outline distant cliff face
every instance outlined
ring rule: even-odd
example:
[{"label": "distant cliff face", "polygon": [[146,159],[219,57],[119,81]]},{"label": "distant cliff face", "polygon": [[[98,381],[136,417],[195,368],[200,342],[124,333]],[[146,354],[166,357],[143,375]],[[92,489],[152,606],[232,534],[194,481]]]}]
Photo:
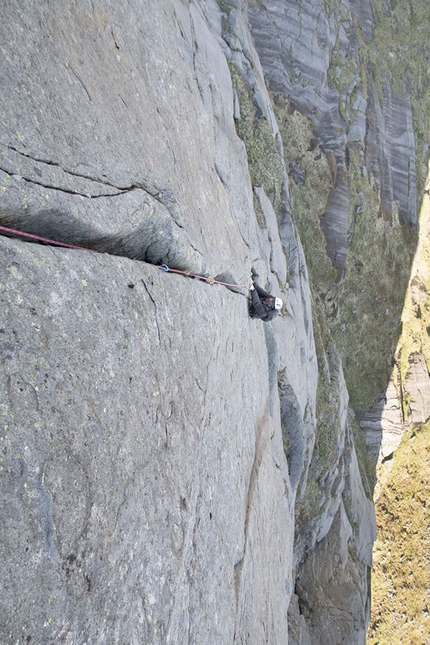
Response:
[{"label": "distant cliff face", "polygon": [[[426,3],[416,1],[405,7],[402,3],[360,2],[356,3],[314,2],[301,4],[271,0],[253,4],[249,14],[257,49],[270,88],[284,145],[284,155],[289,173],[294,212],[305,251],[314,294],[322,305],[317,310],[330,328],[340,354],[352,405],[360,420],[367,447],[375,463],[380,452],[386,459],[398,445],[405,428],[429,419],[430,367],[428,347],[428,202],[423,203],[420,226],[421,237],[415,262],[411,267],[418,237],[417,223],[427,172],[428,148],[428,114],[430,103],[426,38],[428,19]],[[379,599],[387,592],[382,579],[378,578]],[[385,616],[375,613],[374,624],[385,622]],[[410,275],[411,280],[405,306],[405,297]],[[306,579],[312,588],[312,575]],[[313,569],[314,585],[318,576]]]},{"label": "distant cliff face", "polygon": [[2,643],[57,642],[61,643],[320,644],[364,644],[369,617],[369,575],[376,522],[371,498],[372,476],[355,412],[364,413],[385,385],[414,243],[424,139],[416,141],[415,95],[402,87],[393,67],[379,67],[375,58],[383,22],[377,5],[311,2],[304,9],[294,2],[229,0],[100,2],[60,8],[31,2],[24,10],[11,0],[2,13],[5,109],[0,136],[1,206],[24,211],[59,210],[101,230],[129,235],[143,223],[148,229],[148,258],[245,285],[254,266],[264,287],[284,299],[282,314],[269,325],[249,318],[246,293],[163,272],[152,265],[107,255],[53,248],[0,237],[0,312],[3,522],[6,528],[1,553],[2,580],[8,581],[2,602]]},{"label": "distant cliff face", "polygon": [[425,8],[418,1],[409,8],[397,6],[389,10],[384,3],[364,1],[358,3],[312,2],[305,5],[270,0],[250,9],[250,19],[257,48],[271,90],[274,94],[295,206],[294,212],[301,234],[315,290],[323,299],[330,325],[340,351],[354,409],[364,414],[379,393],[384,391],[391,371],[391,360],[399,333],[399,321],[417,237],[417,213],[426,175],[428,86],[425,70]]}]

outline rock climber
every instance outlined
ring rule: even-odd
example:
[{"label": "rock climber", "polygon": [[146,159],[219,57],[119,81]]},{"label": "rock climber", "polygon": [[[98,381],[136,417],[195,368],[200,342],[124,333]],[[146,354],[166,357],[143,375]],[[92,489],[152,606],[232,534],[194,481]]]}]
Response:
[{"label": "rock climber", "polygon": [[260,276],[252,269],[252,276],[249,289],[250,289],[251,299],[249,311],[251,318],[258,318],[267,323],[277,316],[283,305],[283,301],[279,298],[273,296],[267,292],[258,285],[256,279]]}]

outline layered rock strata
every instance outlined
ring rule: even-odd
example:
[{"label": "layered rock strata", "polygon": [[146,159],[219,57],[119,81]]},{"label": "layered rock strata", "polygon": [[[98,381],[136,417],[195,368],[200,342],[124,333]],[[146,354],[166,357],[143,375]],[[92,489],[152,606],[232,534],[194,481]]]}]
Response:
[{"label": "layered rock strata", "polygon": [[[367,582],[374,534],[373,509],[353,440],[354,415],[349,409],[341,359],[331,336],[316,315],[303,248],[297,232],[283,140],[266,80],[277,91],[266,60],[278,61],[260,43],[277,43],[268,24],[258,29],[265,12],[243,2],[106,2],[63,7],[10,1],[4,7],[1,28],[5,47],[3,71],[5,104],[0,137],[2,207],[34,212],[51,209],[109,235],[147,227],[147,261],[162,259],[191,270],[245,284],[254,265],[265,287],[285,299],[283,314],[269,326],[249,318],[246,294],[161,272],[149,264],[110,255],[54,248],[1,238],[1,378],[3,531],[1,549],[1,641],[8,644],[35,642],[84,643],[317,643],[323,628],[333,643],[363,643],[369,614]],[[290,6],[278,26],[286,43],[288,25],[302,24],[298,48],[314,44],[319,51],[317,72],[322,94],[309,84],[300,101],[309,116],[315,108],[315,128],[335,180],[323,222],[331,259],[340,276],[345,266],[349,224],[346,137],[337,108],[338,92],[324,83],[331,48],[336,44],[336,24],[322,10],[318,22]],[[367,39],[371,37],[371,15],[364,1],[359,9]],[[300,62],[309,73],[314,63],[304,51]],[[280,10],[275,2],[266,7],[268,15]],[[354,46],[342,39],[342,53]]]}]

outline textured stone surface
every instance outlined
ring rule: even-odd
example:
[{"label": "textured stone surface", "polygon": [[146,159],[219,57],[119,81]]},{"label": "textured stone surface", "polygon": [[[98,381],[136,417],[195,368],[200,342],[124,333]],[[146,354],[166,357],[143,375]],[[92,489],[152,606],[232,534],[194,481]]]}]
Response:
[{"label": "textured stone surface", "polygon": [[[410,355],[408,359],[408,368],[406,372],[404,384],[396,389],[393,379],[390,380],[385,396],[380,398],[362,419],[361,426],[365,434],[366,442],[369,451],[383,459],[390,457],[399,445],[405,430],[413,424],[421,424],[426,422],[430,416],[430,378],[425,359],[422,353],[417,352]],[[397,370],[393,373],[397,375]]]},{"label": "textured stone surface", "polygon": [[391,378],[385,396],[380,397],[362,419],[360,425],[364,433],[368,451],[372,454],[378,456],[380,455],[383,459],[389,457],[399,445],[404,429],[404,420],[398,393],[396,388]]},{"label": "textured stone surface", "polygon": [[[288,477],[275,406],[271,416],[267,356],[261,325],[248,318],[246,302],[240,295],[161,273],[140,263],[104,256],[51,249],[2,240],[2,332],[3,366],[2,390],[3,516],[7,530],[3,535],[2,578],[6,593],[2,594],[2,642],[47,641],[61,633],[64,642],[214,642],[233,642],[236,608],[251,603],[254,607],[238,613],[237,636],[262,628],[261,599],[272,604],[276,619],[269,642],[277,642],[289,584],[288,545],[291,541],[291,520],[285,498]],[[217,311],[228,311],[230,324],[221,323]],[[255,346],[251,365],[240,357],[251,356],[250,347]]]},{"label": "textured stone surface", "polygon": [[322,2],[318,1],[306,6],[293,2],[283,2],[279,0],[270,0],[264,3],[264,8],[250,7],[250,19],[257,50],[265,73],[269,81],[271,90],[286,97],[302,112],[311,118],[323,149],[333,156],[333,190],[322,221],[322,225],[326,238],[330,257],[337,270],[342,272],[345,263],[347,244],[348,221],[345,205],[348,201],[348,182],[337,181],[338,170],[344,165],[345,132],[338,109],[339,96],[337,90],[328,86],[327,77],[331,54],[336,42],[336,30],[334,20],[327,16]]},{"label": "textured stone surface", "polygon": [[405,388],[410,396],[409,405],[409,415],[411,423],[424,423],[430,418],[430,376],[424,355],[421,353],[415,353],[409,356],[409,367],[406,373],[405,384]]},{"label": "textured stone surface", "polygon": [[317,138],[328,159],[332,172],[332,188],[321,223],[326,240],[328,254],[340,277],[344,271],[351,230],[348,213],[351,196],[348,175],[348,156],[347,143],[366,146],[366,171],[371,172],[380,188],[382,213],[390,222],[395,216],[416,226],[417,220],[417,199],[415,157],[415,144],[410,100],[393,91],[388,79],[384,86],[382,108],[371,77],[361,80],[359,71],[358,30],[367,43],[372,38],[374,24],[371,3],[367,0],[356,3],[343,2],[333,12],[320,0],[304,4],[280,0],[265,0],[251,5],[249,13],[257,50],[272,91],[281,94],[312,121]]},{"label": "textured stone surface", "polygon": [[[288,304],[291,313],[268,329],[248,317],[246,298],[224,289],[161,273],[139,262],[102,255],[54,249],[1,238],[2,422],[2,578],[1,642],[125,643],[223,643],[282,642],[287,633],[287,611],[292,590],[293,500],[281,431],[276,369],[287,368],[302,406],[311,408],[317,382],[311,325],[303,326],[303,315],[310,321],[310,298],[298,240],[290,226],[288,236],[297,251],[289,263],[297,274]],[[231,78],[222,48],[220,14],[214,2],[199,5],[136,3],[123,8],[109,3],[57,10],[33,3],[23,15],[17,2],[6,6],[1,27],[7,33],[26,33],[24,50],[19,54],[10,45],[3,68],[9,93],[1,136],[3,205],[18,208],[56,208],[106,232],[129,231],[151,216],[163,237],[167,228],[178,233],[168,239],[191,269],[228,274],[240,282],[248,279],[251,263],[256,261],[265,286],[280,290],[268,259],[284,285],[287,271],[279,233],[271,226],[270,241],[255,220],[245,149],[234,128]]]},{"label": "textured stone surface", "polygon": [[[317,500],[318,512],[305,523],[301,522],[301,529],[295,544],[296,582],[295,596],[290,607],[290,629],[296,636],[292,643],[344,643],[359,644],[364,642],[370,613],[370,601],[367,597],[368,578],[372,557],[372,548],[376,535],[376,526],[372,502],[365,494],[351,432],[348,410],[348,397],[338,356],[333,348],[328,354],[329,379],[331,386],[332,405],[337,410],[330,421],[334,425],[329,445],[317,443],[316,458],[312,460],[310,471],[313,476],[317,475],[319,494]],[[317,469],[324,462],[324,471],[318,474]]]},{"label": "textured stone surface", "polygon": [[[344,508],[340,506],[327,536],[317,545],[308,559],[302,574],[297,583],[297,588],[301,596],[301,611],[307,620],[309,628],[311,643],[319,643],[323,645],[340,645],[346,642],[357,645],[365,642],[369,611],[367,569],[365,565],[361,565],[361,571],[359,576],[357,562],[353,562],[348,553],[348,543],[345,539],[346,534],[351,536],[351,527]],[[307,586],[313,591],[309,596],[306,591]]]},{"label": "textured stone surface", "polygon": [[[142,226],[150,239],[150,262],[160,256],[179,266],[245,283],[254,265],[263,286],[284,298],[285,310],[270,326],[248,318],[246,294],[161,272],[148,264],[109,255],[59,249],[0,238],[0,296],[2,508],[0,640],[6,645],[53,642],[69,644],[97,643],[288,644],[317,645],[319,626],[332,618],[332,633],[363,643],[368,597],[366,579],[372,530],[373,507],[364,494],[348,423],[348,397],[337,352],[332,344],[322,356],[319,376],[314,334],[312,299],[303,249],[295,227],[281,140],[265,78],[270,51],[257,53],[248,23],[248,4],[240,0],[218,4],[215,0],[119,3],[107,1],[62,7],[8,0],[2,13],[4,107],[0,131],[1,206],[36,212],[53,208],[103,233],[128,233]],[[331,88],[321,97],[315,89],[325,79],[330,51],[336,40],[335,24],[315,3],[321,19],[286,4],[280,29],[302,24],[304,37],[296,44],[303,71],[315,75],[315,85],[302,92],[307,111],[324,116],[319,136],[334,159],[333,209],[344,212],[330,241],[341,266],[345,252],[347,182],[344,147],[346,139],[336,109],[339,94]],[[327,416],[334,439],[323,462],[317,415],[317,386],[322,373],[328,384]],[[294,543],[296,501],[309,503],[309,486],[316,471],[319,506]],[[310,618],[303,603],[318,606],[322,587],[326,587],[324,610]],[[236,133],[249,116],[251,135],[245,143]],[[360,4],[370,34],[371,24],[364,2]],[[268,45],[276,42],[269,27],[264,34]],[[338,584],[345,584],[348,595],[339,599]],[[257,46],[262,36],[252,18]],[[273,1],[267,13],[280,11]],[[346,555],[352,544],[358,557]],[[303,79],[293,81],[297,94]]]},{"label": "textured stone surface", "polygon": [[367,116],[366,161],[367,167],[375,178],[381,194],[381,209],[383,217],[391,223],[396,218],[403,222],[407,222],[412,225],[416,225],[418,218],[415,159],[415,142],[413,129],[411,104],[409,97],[405,98],[392,91],[388,83],[384,87],[383,103],[381,107],[374,83],[369,80],[369,94]]},{"label": "textured stone surface", "polygon": [[[30,5],[22,15],[18,2],[7,4],[4,23],[5,35],[12,20],[17,37],[26,28],[25,47],[17,57],[12,51],[5,57],[4,82],[10,91],[4,110],[0,167],[11,176],[7,186],[17,183],[21,193],[12,201],[32,206],[57,206],[111,230],[129,227],[143,215],[138,211],[146,193],[165,208],[179,227],[185,227],[198,254],[205,258],[214,273],[225,270],[226,261],[240,249],[240,256],[246,259],[249,230],[249,187],[243,183],[235,186],[231,201],[214,168],[226,175],[233,165],[246,173],[246,158],[236,137],[232,116],[233,98],[227,63],[196,6],[185,12],[182,3],[167,3],[152,13],[153,2],[145,2],[127,9],[108,2],[103,11],[93,10],[91,3],[64,10]],[[134,204],[121,206],[127,195],[137,198]],[[194,38],[203,40],[198,57]],[[217,217],[218,213],[230,213],[230,218]],[[193,140],[193,146],[185,146],[183,141]]]}]

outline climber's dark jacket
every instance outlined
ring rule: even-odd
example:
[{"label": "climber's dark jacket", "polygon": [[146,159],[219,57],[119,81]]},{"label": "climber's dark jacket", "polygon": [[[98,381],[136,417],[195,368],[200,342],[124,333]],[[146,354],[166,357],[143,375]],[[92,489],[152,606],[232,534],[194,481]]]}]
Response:
[{"label": "climber's dark jacket", "polygon": [[277,316],[278,312],[276,309],[267,302],[269,299],[274,302],[274,297],[263,289],[254,281],[254,285],[255,289],[251,291],[251,300],[249,312],[252,318],[258,318],[266,322],[268,322]]}]

